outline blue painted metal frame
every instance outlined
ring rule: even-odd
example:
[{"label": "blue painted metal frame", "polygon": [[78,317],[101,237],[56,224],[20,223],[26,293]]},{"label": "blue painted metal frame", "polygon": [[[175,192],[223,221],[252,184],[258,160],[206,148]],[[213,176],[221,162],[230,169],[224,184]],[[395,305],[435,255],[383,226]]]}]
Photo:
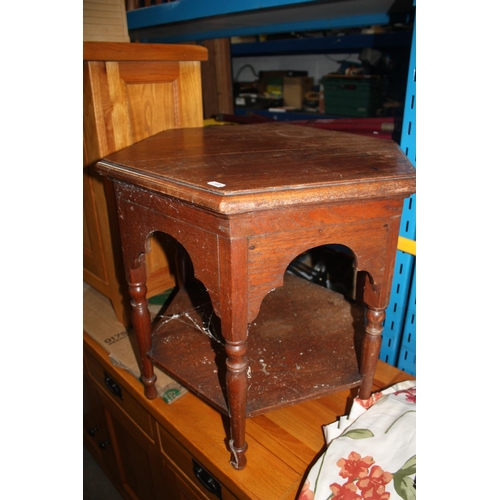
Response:
[{"label": "blue painted metal frame", "polygon": [[[223,0],[216,2],[208,2],[204,0],[180,0],[180,1],[152,6],[127,12],[127,22],[131,40],[137,40],[148,43],[173,43],[192,42],[216,38],[302,31],[312,31],[389,24],[393,15],[406,16],[405,12],[389,12],[390,0],[369,1],[357,0],[353,3],[332,3],[315,0],[248,0],[244,2],[239,1]],[[280,7],[288,13],[287,22],[276,21],[276,16],[271,18],[269,13],[275,14]],[[303,10],[304,7],[308,7],[306,16]],[[289,13],[297,8],[297,13]],[[347,6],[347,10],[340,11]],[[325,7],[329,7],[326,14]]]},{"label": "blue painted metal frame", "polygon": [[[385,361],[415,375],[416,371],[416,334],[415,279],[416,265],[414,256],[398,251],[397,254],[390,300],[382,334],[382,344],[380,358]],[[405,104],[400,147],[415,167],[416,165],[416,23],[414,23]],[[416,241],[416,194],[405,200],[400,229],[400,235]]]},{"label": "blue painted metal frame", "polygon": [[415,376],[416,374],[416,266],[415,264],[411,282],[411,289],[409,298],[407,302],[407,309],[405,321],[397,364],[399,368]]},{"label": "blue painted metal frame", "polygon": [[178,0],[180,1],[166,3],[143,8],[127,12],[127,21],[129,30],[179,22],[193,21],[199,19],[204,19],[210,17],[227,15],[265,9],[265,8],[288,7],[292,5],[304,4],[317,2],[317,0],[245,0],[244,2],[231,0],[217,0],[216,2],[204,0]]},{"label": "blue painted metal frame", "polygon": [[193,33],[180,34],[171,36],[139,37],[143,43],[182,43],[212,39],[217,38],[227,38],[235,36],[252,36],[259,34],[287,33],[292,32],[325,30],[343,28],[349,28],[359,26],[382,25],[388,24],[389,20],[388,15],[376,15],[360,16],[338,19],[322,19],[281,24],[274,24],[260,27],[250,26],[245,27],[243,26],[225,29],[217,29],[213,31],[205,31]]}]

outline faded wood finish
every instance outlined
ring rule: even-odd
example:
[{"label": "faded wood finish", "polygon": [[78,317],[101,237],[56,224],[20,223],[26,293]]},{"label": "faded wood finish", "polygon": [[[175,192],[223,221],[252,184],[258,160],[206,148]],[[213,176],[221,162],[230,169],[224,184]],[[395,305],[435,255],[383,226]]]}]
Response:
[{"label": "faded wood finish", "polygon": [[[207,60],[207,51],[204,47],[183,45],[112,43],[88,42],[83,44],[84,68],[84,257],[84,280],[100,291],[110,299],[120,321],[129,325],[129,309],[120,248],[113,189],[107,181],[93,172],[95,162],[110,154],[164,130],[183,127],[199,127],[203,124],[200,61]],[[170,241],[152,236],[149,241],[150,251],[146,257],[148,281],[148,296],[156,294],[175,285],[174,274],[171,270],[174,249]]]},{"label": "faded wood finish", "polygon": [[[242,368],[250,384],[247,397],[246,414],[251,417],[265,413],[275,408],[322,396],[336,390],[358,386],[361,381],[356,353],[363,336],[363,312],[360,307],[349,303],[338,293],[325,293],[323,288],[291,275],[285,275],[285,285],[264,298],[258,317],[250,323],[247,348],[247,365]],[[152,339],[152,349],[159,365],[200,397],[224,414],[228,414],[225,377],[230,371],[226,369],[225,343],[220,334],[220,324],[210,307],[210,301],[201,284],[197,288],[181,289],[167,310],[167,315],[174,317],[164,325],[158,325]],[[204,333],[208,326],[211,336]],[[325,347],[325,336],[330,344]],[[356,337],[353,342],[353,324]]]},{"label": "faded wood finish", "polygon": [[[153,364],[157,363],[201,397],[230,416],[230,446],[234,468],[243,469],[246,464],[245,417],[358,385],[361,398],[369,397],[380,348],[380,335],[390,292],[403,200],[415,191],[415,170],[395,143],[341,133],[277,123],[166,131],[99,161],[97,169],[114,181],[126,272],[135,311],[134,323],[140,346],[146,397],[155,398]],[[307,290],[307,282],[284,280],[285,269],[294,257],[310,248],[327,244],[345,244],[355,253],[357,269],[364,278],[361,300],[366,306],[366,325],[361,327],[361,342],[356,343],[360,322],[354,311],[346,310],[349,328],[331,312],[337,299],[331,291],[317,286]],[[192,278],[166,311],[174,318],[181,317],[185,326],[176,329],[169,320],[152,329],[145,306],[147,237],[154,231],[164,232],[176,239],[192,260],[193,277],[200,281],[210,300],[201,298]],[[278,358],[288,359],[289,365],[278,374],[252,379],[252,370],[268,374],[267,364],[275,370]],[[206,377],[198,383],[201,355],[218,378]],[[316,321],[313,332],[303,336],[311,317]],[[210,336],[210,349],[193,331]],[[289,386],[295,378],[296,389],[289,394],[278,386]],[[270,364],[260,348],[274,350]],[[333,378],[324,377],[329,359],[332,365]],[[308,338],[303,346],[296,343],[297,338]],[[315,377],[299,381],[312,371]],[[300,371],[305,358],[307,370]],[[216,344],[224,347],[218,355]],[[185,359],[175,356],[182,350]]]}]

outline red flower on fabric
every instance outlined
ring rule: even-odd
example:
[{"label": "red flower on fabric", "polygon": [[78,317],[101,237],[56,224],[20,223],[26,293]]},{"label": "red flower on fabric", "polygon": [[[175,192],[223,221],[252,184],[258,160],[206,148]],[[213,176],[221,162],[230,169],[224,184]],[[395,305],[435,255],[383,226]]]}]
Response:
[{"label": "red flower on fabric", "polygon": [[406,401],[417,404],[416,403],[416,387],[415,387],[405,390],[398,391],[394,393],[395,395],[404,394],[406,395]]},{"label": "red flower on fabric", "polygon": [[365,409],[367,410],[368,409],[372,406],[379,400],[383,397],[383,396],[382,392],[378,392],[373,394],[366,400],[356,398],[356,402]]},{"label": "red flower on fabric", "polygon": [[301,490],[298,500],[314,500],[314,493],[310,488],[310,482],[307,478]]},{"label": "red flower on fabric", "polygon": [[374,462],[373,458],[369,456],[362,458],[360,454],[353,451],[349,454],[347,459],[342,458],[337,461],[336,465],[341,468],[339,475],[344,478],[347,478],[350,483],[357,479],[366,477],[368,474],[368,470]]},{"label": "red flower on fabric", "polygon": [[329,486],[333,494],[333,498],[336,500],[363,500],[361,496],[357,494],[357,489],[356,485],[352,482],[347,482],[343,485],[339,485],[338,483],[334,483]]},{"label": "red flower on fabric", "polygon": [[389,497],[389,494],[385,495],[385,485],[389,483],[393,478],[392,474],[383,470],[380,466],[377,465],[372,467],[368,476],[361,479],[357,482],[357,486],[363,494],[363,498],[367,500],[384,500]]}]

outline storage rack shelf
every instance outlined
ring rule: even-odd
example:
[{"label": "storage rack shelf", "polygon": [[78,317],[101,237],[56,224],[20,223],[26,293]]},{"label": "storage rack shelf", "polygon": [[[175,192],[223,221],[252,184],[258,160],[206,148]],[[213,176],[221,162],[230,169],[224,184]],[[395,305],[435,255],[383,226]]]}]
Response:
[{"label": "storage rack shelf", "polygon": [[405,32],[396,32],[392,33],[341,35],[291,39],[260,41],[243,43],[233,43],[231,46],[231,57],[256,56],[310,54],[328,54],[337,53],[358,52],[364,48],[368,47],[376,49],[399,49],[403,50],[410,47],[411,43],[411,33]]},{"label": "storage rack shelf", "polygon": [[127,19],[131,41],[138,40],[152,43],[156,42],[173,43],[194,41],[225,37],[300,31],[326,30],[339,28],[378,25],[386,25],[396,22],[408,22],[413,12],[412,0],[406,0],[341,0],[336,2],[312,0],[257,0],[239,1],[223,0],[216,2],[207,2],[203,0],[184,0],[177,2],[171,2],[127,12]]},{"label": "storage rack shelf", "polygon": [[[371,43],[382,43],[396,47],[397,43],[410,44],[410,58],[400,146],[415,166],[416,120],[415,49],[415,0],[341,0],[333,2],[319,0],[260,0],[207,2],[203,0],[184,0],[156,5],[127,12],[127,19],[131,41],[139,41],[151,43],[165,43],[196,42],[215,38],[322,30],[331,30],[397,23],[414,23],[411,43],[405,34],[391,33],[389,38],[374,36]],[[410,321],[414,330],[415,305],[407,303],[415,300],[413,291],[410,298],[410,290],[415,289],[415,256],[398,251],[394,275],[393,291],[382,337],[381,359],[415,375],[415,333],[412,337],[411,344],[402,341],[403,330]],[[302,40],[298,43],[284,45],[283,50],[288,53],[319,53],[324,50],[332,51],[358,47],[365,38],[347,37],[327,48],[328,40],[322,47],[320,42]],[[263,55],[276,54],[279,44],[270,42],[233,45],[231,50],[234,57],[259,53]],[[401,235],[412,240],[416,240],[415,217],[416,196],[407,200],[402,218]]]}]

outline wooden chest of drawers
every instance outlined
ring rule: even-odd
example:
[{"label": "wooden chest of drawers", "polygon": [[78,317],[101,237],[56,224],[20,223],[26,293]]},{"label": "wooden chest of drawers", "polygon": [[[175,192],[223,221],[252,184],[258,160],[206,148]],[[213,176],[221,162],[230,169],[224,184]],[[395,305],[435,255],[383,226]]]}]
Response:
[{"label": "wooden chest of drawers", "polygon": [[[84,322],[84,359],[84,442],[111,478],[125,498],[149,500],[153,499],[188,500],[206,499],[243,500],[292,500],[296,498],[307,470],[324,446],[322,427],[348,412],[351,394],[348,390],[248,419],[247,430],[249,464],[243,471],[237,471],[231,466],[225,442],[226,432],[220,413],[189,392],[170,405],[159,398],[151,401],[144,398],[142,384],[128,372],[112,364],[106,351],[91,337],[92,329],[104,324],[111,335],[120,333],[121,325],[117,323],[110,303],[104,296],[91,289],[102,308],[102,317],[111,321],[96,321],[90,326]],[[413,377],[380,361],[377,366],[373,391]]]}]

